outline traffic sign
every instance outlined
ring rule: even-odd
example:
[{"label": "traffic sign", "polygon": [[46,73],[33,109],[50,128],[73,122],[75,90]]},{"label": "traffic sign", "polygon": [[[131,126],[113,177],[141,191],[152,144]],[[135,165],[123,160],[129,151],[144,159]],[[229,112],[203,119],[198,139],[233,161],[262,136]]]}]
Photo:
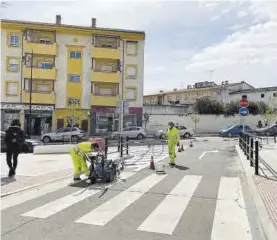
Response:
[{"label": "traffic sign", "polygon": [[244,98],[240,100],[240,107],[245,108],[246,106],[247,108],[249,104],[247,99]]},{"label": "traffic sign", "polygon": [[239,114],[242,116],[247,116],[249,114],[249,110],[247,108],[243,107],[241,109],[240,107]]}]

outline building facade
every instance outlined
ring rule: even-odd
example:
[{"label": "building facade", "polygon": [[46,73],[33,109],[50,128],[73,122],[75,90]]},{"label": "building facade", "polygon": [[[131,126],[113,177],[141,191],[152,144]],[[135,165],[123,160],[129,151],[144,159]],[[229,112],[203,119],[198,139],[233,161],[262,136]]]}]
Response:
[{"label": "building facade", "polygon": [[33,135],[39,135],[43,132],[48,132],[73,124],[78,126],[89,133],[95,134],[104,133],[111,129],[115,129],[118,124],[118,112],[116,108],[122,94],[129,107],[125,109],[125,120],[139,126],[141,122],[143,96],[144,50],[145,32],[98,28],[93,18],[90,27],[84,27],[61,24],[61,15],[57,15],[55,24],[7,20],[2,20],[1,44],[2,49],[1,58],[2,62],[1,77],[2,90],[1,95],[1,128],[6,129],[13,118],[19,118],[27,131],[29,118],[32,124],[31,130]]},{"label": "building facade", "polygon": [[216,84],[213,82],[198,82],[193,85],[188,85],[186,89],[173,89],[173,91],[160,91],[159,93],[147,95],[144,95],[144,104],[147,105],[190,105],[194,103],[197,99],[202,97],[207,96],[212,98],[223,102],[227,101],[228,95],[230,91],[237,91],[245,89],[253,89],[254,87],[245,82],[231,83],[228,81],[224,81],[220,84]]}]

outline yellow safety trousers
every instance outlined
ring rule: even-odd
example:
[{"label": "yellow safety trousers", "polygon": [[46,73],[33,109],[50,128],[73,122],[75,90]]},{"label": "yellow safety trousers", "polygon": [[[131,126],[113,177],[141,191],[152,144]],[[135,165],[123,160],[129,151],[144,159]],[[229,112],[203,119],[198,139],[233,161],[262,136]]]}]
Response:
[{"label": "yellow safety trousers", "polygon": [[178,129],[174,127],[172,129],[168,129],[168,130],[166,134],[168,141],[168,150],[170,159],[170,163],[175,163],[176,153],[175,148],[178,141],[179,143],[180,139],[180,134]]}]

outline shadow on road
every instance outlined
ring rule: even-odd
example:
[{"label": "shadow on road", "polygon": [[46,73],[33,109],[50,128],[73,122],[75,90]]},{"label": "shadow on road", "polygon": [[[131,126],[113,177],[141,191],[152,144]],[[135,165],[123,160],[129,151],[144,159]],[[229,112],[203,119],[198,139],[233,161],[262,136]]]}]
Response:
[{"label": "shadow on road", "polygon": [[189,168],[184,166],[179,165],[175,165],[175,169],[176,168],[180,170],[189,170]]},{"label": "shadow on road", "polygon": [[1,180],[1,186],[3,186],[13,182],[17,180],[14,178],[6,177],[2,177]]}]

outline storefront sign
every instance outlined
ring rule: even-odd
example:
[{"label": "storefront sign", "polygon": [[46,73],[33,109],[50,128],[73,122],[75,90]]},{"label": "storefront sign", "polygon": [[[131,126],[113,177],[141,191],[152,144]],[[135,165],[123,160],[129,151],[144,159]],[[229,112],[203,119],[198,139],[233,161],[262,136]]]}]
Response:
[{"label": "storefront sign", "polygon": [[[5,109],[22,110],[27,110],[29,109],[29,105],[20,104],[6,103],[1,103],[1,109]],[[32,105],[31,109],[33,110],[50,111],[54,111],[54,106],[50,105],[38,105],[32,104]]]}]

